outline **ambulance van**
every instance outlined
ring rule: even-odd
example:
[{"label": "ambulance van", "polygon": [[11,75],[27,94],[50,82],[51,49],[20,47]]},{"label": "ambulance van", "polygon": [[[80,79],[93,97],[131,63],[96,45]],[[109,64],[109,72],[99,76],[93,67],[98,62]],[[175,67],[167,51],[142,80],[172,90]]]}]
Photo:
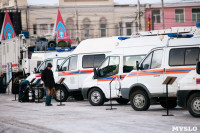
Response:
[{"label": "ambulance van", "polygon": [[141,62],[137,65],[137,69],[130,72],[125,78],[122,83],[122,87],[121,92],[123,98],[130,100],[132,108],[137,111],[141,111],[146,110],[150,107],[151,104],[157,104],[159,103],[162,107],[166,108],[166,100],[165,102],[166,94],[166,85],[163,84],[164,80],[169,76],[175,77],[177,78],[173,84],[169,86],[169,108],[175,108],[177,105],[177,96],[176,96],[178,88],[178,81],[191,71],[195,69],[195,66],[199,58],[200,37],[193,37],[193,35],[187,34],[189,35],[175,34],[169,34],[170,39],[163,41],[163,45],[155,48],[151,50]]},{"label": "ambulance van", "polygon": [[[164,36],[163,40],[161,40],[159,36],[136,36],[125,40],[121,37],[118,38],[124,40],[116,49],[112,51],[109,55],[96,70],[95,68],[93,73],[85,80],[83,85],[82,88],[82,93],[85,99],[89,99],[90,104],[94,106],[104,105],[104,101],[105,102],[109,100],[114,99],[120,104],[127,104],[129,101],[129,99],[125,99],[121,97],[121,89],[120,91],[121,82],[128,73],[133,70],[136,70],[136,61],[141,61],[146,54],[153,48],[160,45],[162,41],[167,40],[168,36]],[[111,95],[110,93],[111,90]]]},{"label": "ambulance van", "polygon": [[200,117],[200,62],[198,62],[196,66],[196,69],[191,71],[183,77],[180,81],[178,85],[177,97],[178,105],[181,107],[187,108],[190,114],[195,117]]},{"label": "ambulance van", "polygon": [[81,92],[81,88],[84,81],[87,77],[89,75],[93,72],[93,68],[99,66],[100,64],[111,51],[116,48],[119,44],[120,40],[118,40],[118,37],[109,37],[105,38],[102,38],[88,39],[81,42],[78,46],[72,53],[61,65],[58,71],[58,80],[56,88],[56,101],[60,102],[61,101],[66,101],[69,96],[73,96],[76,100],[82,100],[83,98]]}]

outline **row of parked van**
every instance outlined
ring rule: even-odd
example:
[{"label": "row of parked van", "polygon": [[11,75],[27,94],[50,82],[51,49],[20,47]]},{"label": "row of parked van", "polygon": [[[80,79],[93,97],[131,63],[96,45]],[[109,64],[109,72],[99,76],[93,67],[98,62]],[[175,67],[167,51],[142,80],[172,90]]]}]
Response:
[{"label": "row of parked van", "polygon": [[[169,107],[174,109],[177,105],[177,100],[179,106],[188,108],[192,116],[200,117],[200,75],[199,77],[200,69],[200,63],[198,63],[200,54],[200,36],[196,35],[186,35],[170,34],[172,35],[152,36],[144,36],[120,37],[114,37],[94,39],[89,39],[81,42],[77,48],[66,57],[48,58],[26,79],[31,82],[33,79],[35,84],[41,77],[41,70],[43,70],[48,63],[53,63],[53,68],[54,76],[56,83],[56,95],[55,99],[60,102],[66,101],[69,96],[74,96],[76,100],[88,99],[90,104],[94,106],[99,106],[104,104],[104,102],[115,99],[120,104],[126,104],[130,101],[132,108],[137,111],[143,111],[148,109],[151,105],[159,103],[162,107],[166,108],[166,104],[165,100],[166,94],[166,88],[163,82],[168,76],[178,77],[173,84],[169,86]],[[39,89],[39,96],[41,99],[44,95],[44,91]]]}]

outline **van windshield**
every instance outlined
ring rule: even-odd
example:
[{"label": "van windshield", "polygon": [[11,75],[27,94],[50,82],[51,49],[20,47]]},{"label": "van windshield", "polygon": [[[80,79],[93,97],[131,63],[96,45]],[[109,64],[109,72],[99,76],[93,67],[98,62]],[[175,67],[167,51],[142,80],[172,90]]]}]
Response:
[{"label": "van windshield", "polygon": [[41,71],[45,69],[48,63],[51,63],[52,65],[53,60],[46,60],[44,61],[43,61],[37,69],[37,73],[41,73]]}]

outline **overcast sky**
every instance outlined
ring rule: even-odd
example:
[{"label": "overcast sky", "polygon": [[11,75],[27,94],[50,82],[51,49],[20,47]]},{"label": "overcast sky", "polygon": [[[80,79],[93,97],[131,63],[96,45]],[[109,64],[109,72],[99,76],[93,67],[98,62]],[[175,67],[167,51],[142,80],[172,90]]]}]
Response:
[{"label": "overcast sky", "polygon": [[[43,6],[47,5],[52,6],[58,5],[58,0],[26,0],[28,1],[28,5],[32,5]],[[114,3],[117,5],[134,4],[137,4],[137,0],[114,0]],[[188,2],[200,2],[200,0],[164,0],[165,3],[173,3]],[[140,3],[143,4],[152,4],[161,3],[161,0],[140,0]]]}]

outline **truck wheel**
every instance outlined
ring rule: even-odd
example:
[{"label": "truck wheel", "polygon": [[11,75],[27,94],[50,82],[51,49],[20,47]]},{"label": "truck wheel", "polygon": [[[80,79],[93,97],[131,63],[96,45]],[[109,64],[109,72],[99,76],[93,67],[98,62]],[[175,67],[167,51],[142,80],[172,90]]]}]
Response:
[{"label": "truck wheel", "polygon": [[118,103],[122,105],[124,105],[128,103],[130,101],[127,99],[121,98],[117,98],[119,99],[116,99],[117,103]]},{"label": "truck wheel", "polygon": [[105,101],[105,97],[103,93],[100,89],[96,88],[94,89],[92,89],[89,93],[89,100],[90,104],[94,106],[98,106],[103,105]]},{"label": "truck wheel", "polygon": [[141,90],[138,90],[134,92],[133,93],[130,98],[132,108],[137,111],[143,111],[147,110],[150,106],[150,100],[145,92]]},{"label": "truck wheel", "polygon": [[189,113],[194,117],[200,117],[200,94],[198,93],[194,93],[196,94],[192,94],[189,98],[187,102],[187,105]]},{"label": "truck wheel", "polygon": [[[64,88],[60,86],[56,88],[56,95],[55,100],[58,102],[65,102],[67,99],[69,95],[67,90]],[[61,95],[60,96],[60,94],[61,94]]]},{"label": "truck wheel", "polygon": [[[169,109],[174,109],[177,105],[177,101],[175,100],[170,100],[169,98],[168,105]],[[164,101],[160,101],[160,105],[164,108],[167,108],[165,99]]]},{"label": "truck wheel", "polygon": [[[44,88],[39,88],[39,99],[42,99],[44,96]],[[35,90],[35,99],[38,99],[38,88],[35,88],[34,92]]]}]

